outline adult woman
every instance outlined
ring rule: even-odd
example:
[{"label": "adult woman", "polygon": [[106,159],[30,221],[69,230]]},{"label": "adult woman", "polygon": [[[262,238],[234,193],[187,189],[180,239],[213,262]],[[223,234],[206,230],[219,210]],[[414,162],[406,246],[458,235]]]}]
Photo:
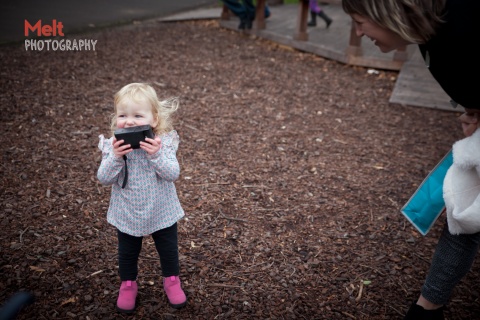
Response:
[{"label": "adult woman", "polygon": [[[480,24],[476,21],[480,7],[480,1],[476,0],[342,0],[342,5],[345,12],[351,16],[358,36],[368,36],[382,52],[388,52],[412,44],[418,44],[426,64],[433,76],[452,100],[452,106],[460,105],[470,112],[480,113],[480,99],[477,93],[478,82],[470,79],[480,74],[480,61],[475,41],[480,33]],[[452,235],[446,224],[436,249],[427,278],[422,288],[420,297],[409,309],[405,319],[444,319],[443,307],[449,300],[454,288],[470,269],[480,245],[480,233]]]}]

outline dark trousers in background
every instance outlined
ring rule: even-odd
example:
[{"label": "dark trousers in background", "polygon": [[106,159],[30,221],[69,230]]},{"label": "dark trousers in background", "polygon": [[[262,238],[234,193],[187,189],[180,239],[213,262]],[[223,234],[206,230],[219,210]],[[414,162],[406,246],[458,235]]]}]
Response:
[{"label": "dark trousers in background", "polygon": [[[163,229],[157,231],[151,235],[154,241],[156,249],[159,255],[162,272],[162,277],[179,276],[179,269],[177,223],[176,223],[170,227]],[[138,275],[138,260],[141,250],[143,237],[138,237],[132,236],[117,230],[118,242],[118,254],[119,272],[121,281],[136,280]]]},{"label": "dark trousers in background", "polygon": [[[233,13],[240,18],[240,20],[246,21],[247,20],[254,20],[255,16],[255,7],[252,0],[221,0],[229,9]],[[265,6],[265,17],[270,17],[270,12],[268,6]]]}]

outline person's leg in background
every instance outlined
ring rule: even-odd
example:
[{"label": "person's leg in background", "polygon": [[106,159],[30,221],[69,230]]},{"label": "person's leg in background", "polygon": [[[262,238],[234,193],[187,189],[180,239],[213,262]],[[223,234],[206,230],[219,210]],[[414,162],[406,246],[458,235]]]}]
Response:
[{"label": "person's leg in background", "polygon": [[[232,13],[239,17],[240,21],[238,28],[243,30],[244,29],[251,29],[253,24],[253,20],[255,19],[255,7],[252,0],[222,0],[222,1]],[[265,18],[271,17],[271,12],[268,6],[266,4],[265,9]]]},{"label": "person's leg in background", "polygon": [[311,21],[309,21],[307,25],[310,26],[315,26],[317,25],[316,21],[316,17],[317,15],[321,17],[324,21],[325,21],[327,30],[333,21],[329,16],[327,16],[323,9],[319,6],[317,0],[309,0],[309,6],[311,17]]},{"label": "person's leg in background", "polygon": [[316,19],[317,14],[315,10],[317,9],[318,3],[317,5],[317,0],[309,0],[309,8],[311,19],[307,24],[309,26],[317,26]]},{"label": "person's leg in background", "polygon": [[271,16],[271,12],[268,5],[265,5],[265,18],[269,18]]},{"label": "person's leg in background", "polygon": [[247,29],[251,29],[252,27],[253,21],[255,17],[255,5],[253,4],[253,0],[242,0],[246,13],[245,28]]},{"label": "person's leg in background", "polygon": [[242,0],[221,0],[233,14],[234,14],[240,19],[240,23],[238,27],[240,29],[245,29],[248,16],[247,15],[247,11],[243,3],[239,2]]}]

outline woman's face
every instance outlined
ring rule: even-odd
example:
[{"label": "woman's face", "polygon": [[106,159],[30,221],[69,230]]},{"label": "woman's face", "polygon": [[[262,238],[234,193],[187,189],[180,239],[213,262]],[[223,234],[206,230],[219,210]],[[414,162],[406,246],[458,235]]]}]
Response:
[{"label": "woman's face", "polygon": [[380,50],[385,53],[398,49],[402,49],[403,48],[410,43],[402,38],[397,34],[392,31],[377,24],[368,18],[357,14],[352,14],[351,16],[353,21],[356,33],[358,37],[366,36],[372,40],[376,46],[378,46]]}]

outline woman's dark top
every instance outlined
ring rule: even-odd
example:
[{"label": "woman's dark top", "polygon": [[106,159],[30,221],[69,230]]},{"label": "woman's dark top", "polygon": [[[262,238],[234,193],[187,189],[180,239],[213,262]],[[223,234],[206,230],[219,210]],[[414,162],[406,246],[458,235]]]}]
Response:
[{"label": "woman's dark top", "polygon": [[466,108],[480,109],[480,51],[478,47],[480,43],[480,0],[447,0],[444,19],[445,23],[440,26],[436,35],[425,44],[418,45],[427,65],[433,76],[452,100],[452,104],[458,104]]}]

